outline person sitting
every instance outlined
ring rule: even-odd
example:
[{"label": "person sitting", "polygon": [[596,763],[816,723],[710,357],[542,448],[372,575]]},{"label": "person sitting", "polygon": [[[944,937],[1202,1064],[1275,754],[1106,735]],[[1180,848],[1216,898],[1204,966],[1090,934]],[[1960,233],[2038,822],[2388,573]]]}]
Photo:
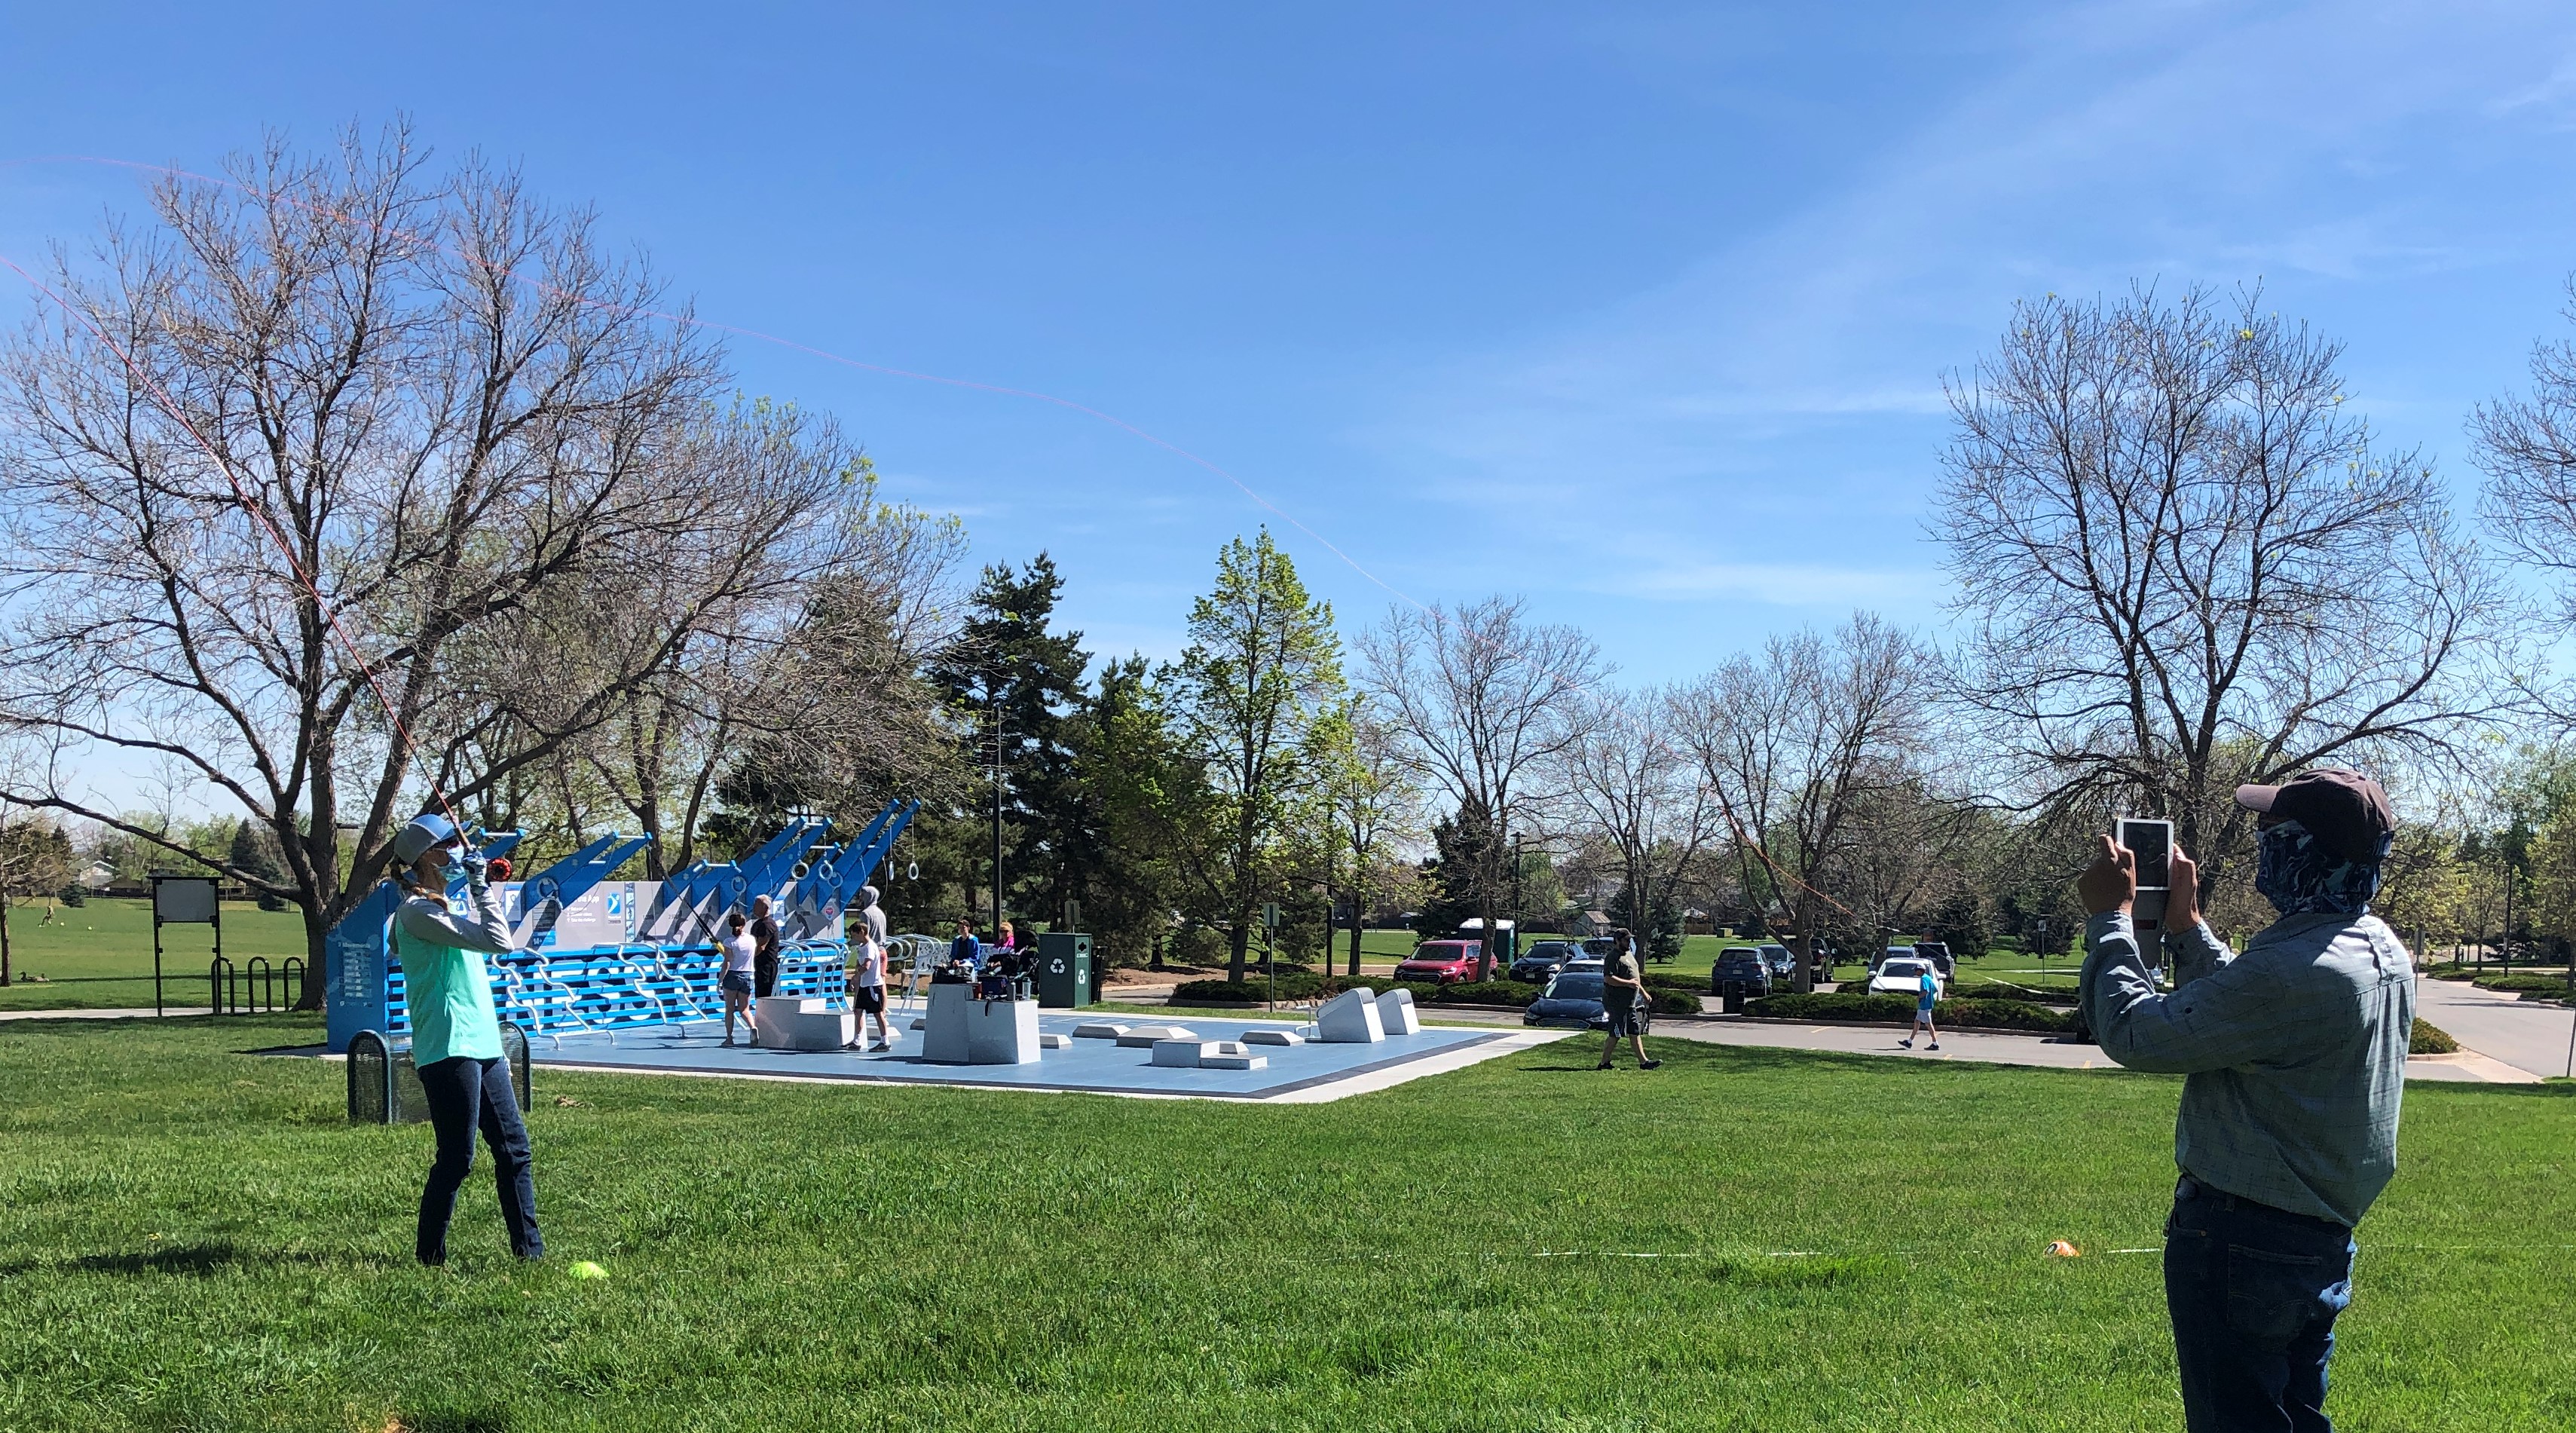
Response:
[{"label": "person sitting", "polygon": [[971,977],[980,972],[982,964],[982,948],[975,934],[971,918],[961,917],[957,924],[957,933],[950,949],[950,964],[961,969]]}]

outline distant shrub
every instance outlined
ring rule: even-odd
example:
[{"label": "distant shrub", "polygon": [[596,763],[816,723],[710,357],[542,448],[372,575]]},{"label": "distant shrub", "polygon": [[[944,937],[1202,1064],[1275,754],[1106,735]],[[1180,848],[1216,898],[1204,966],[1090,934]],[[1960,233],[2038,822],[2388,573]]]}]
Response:
[{"label": "distant shrub", "polygon": [[[1824,1021],[1910,1023],[1916,1004],[1906,996],[1833,992],[1761,996],[1747,1002],[1746,1013],[1759,1017]],[[2073,1013],[2025,1001],[1992,999],[1944,1000],[1935,1006],[1935,1021],[1944,1024],[2061,1033],[2073,1029]]]},{"label": "distant shrub", "polygon": [[58,894],[62,904],[72,907],[84,907],[88,897],[87,889],[75,881],[66,884]]}]

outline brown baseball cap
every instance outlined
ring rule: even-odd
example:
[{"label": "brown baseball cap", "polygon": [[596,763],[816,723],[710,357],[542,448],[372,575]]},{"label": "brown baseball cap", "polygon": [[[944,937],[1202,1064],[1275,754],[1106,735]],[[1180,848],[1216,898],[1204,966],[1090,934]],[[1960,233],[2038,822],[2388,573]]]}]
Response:
[{"label": "brown baseball cap", "polygon": [[2395,831],[2394,811],[2383,788],[2375,781],[2350,770],[2326,768],[2309,771],[2279,785],[2244,785],[2236,789],[2236,801],[2248,809],[2299,822],[2332,852],[2353,860],[2372,860],[2378,856],[2380,838]]}]

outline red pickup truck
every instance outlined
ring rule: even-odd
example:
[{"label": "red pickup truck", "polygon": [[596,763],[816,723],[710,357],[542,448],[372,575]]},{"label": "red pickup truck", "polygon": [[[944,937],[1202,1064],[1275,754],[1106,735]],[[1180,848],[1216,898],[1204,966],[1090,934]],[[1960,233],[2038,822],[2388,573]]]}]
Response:
[{"label": "red pickup truck", "polygon": [[1449,940],[1424,942],[1418,945],[1410,957],[1398,964],[1395,970],[1395,979],[1402,981],[1424,981],[1445,984],[1476,980],[1482,942]]}]

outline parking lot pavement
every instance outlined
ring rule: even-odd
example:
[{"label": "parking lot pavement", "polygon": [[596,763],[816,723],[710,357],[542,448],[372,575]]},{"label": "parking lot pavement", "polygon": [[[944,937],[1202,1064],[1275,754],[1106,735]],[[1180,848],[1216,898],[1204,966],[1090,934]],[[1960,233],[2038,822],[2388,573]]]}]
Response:
[{"label": "parking lot pavement", "polygon": [[2419,1017],[2450,1033],[2466,1049],[2538,1077],[2561,1076],[2567,1072],[2572,1022],[2576,1022],[2576,1012],[2565,1007],[2525,1002],[2505,994],[2479,989],[2464,981],[2422,979],[2417,982]]}]

